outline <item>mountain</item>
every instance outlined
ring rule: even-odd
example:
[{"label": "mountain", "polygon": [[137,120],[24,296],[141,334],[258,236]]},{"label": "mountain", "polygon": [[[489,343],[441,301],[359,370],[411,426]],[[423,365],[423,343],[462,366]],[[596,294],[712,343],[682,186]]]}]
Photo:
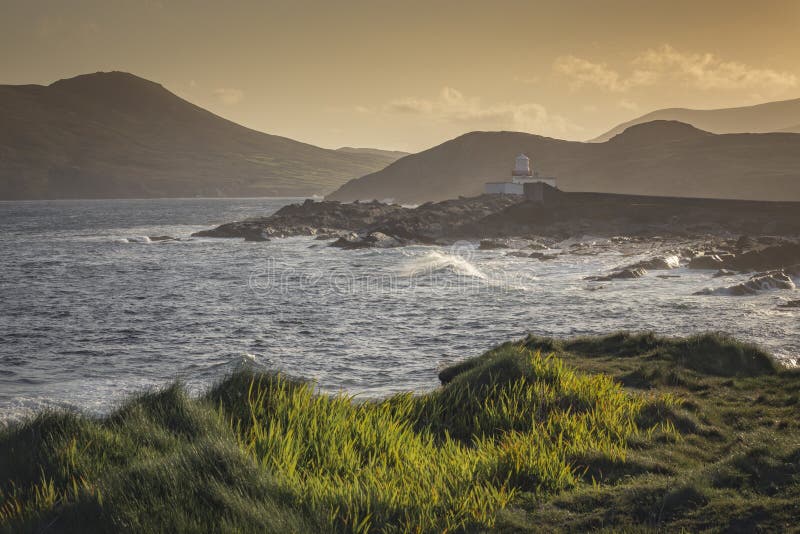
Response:
[{"label": "mountain", "polygon": [[335,150],[342,152],[360,154],[369,154],[381,156],[385,156],[394,160],[395,160],[410,154],[408,152],[385,150],[373,148],[342,147]]},{"label": "mountain", "polygon": [[697,110],[682,108],[674,108],[658,110],[619,125],[591,141],[596,142],[604,142],[621,133],[631,126],[657,120],[674,120],[690,124],[700,129],[715,133],[754,133],[783,132],[800,133],[800,99],[793,99],[743,107],[707,110]]},{"label": "mountain", "polygon": [[486,181],[510,180],[510,170],[517,154],[524,153],[531,157],[534,168],[542,174],[556,176],[561,190],[652,195],[767,200],[800,200],[800,134],[787,133],[715,135],[677,121],[655,121],[631,127],[608,141],[601,143],[572,142],[515,132],[471,132],[425,151],[402,158],[382,170],[349,182],[327,197],[332,200],[391,199],[405,204],[480,194]]},{"label": "mountain", "polygon": [[0,86],[0,199],[214,196],[302,196],[328,193],[351,178],[382,168],[400,156],[387,152],[330,150],[249,129],[215,115],[176,96],[158,84],[127,73],[111,72],[82,75],[48,85]]}]

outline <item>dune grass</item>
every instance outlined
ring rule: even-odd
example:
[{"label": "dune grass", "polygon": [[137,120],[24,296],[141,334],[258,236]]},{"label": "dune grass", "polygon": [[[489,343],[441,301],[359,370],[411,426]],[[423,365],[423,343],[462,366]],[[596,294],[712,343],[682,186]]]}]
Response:
[{"label": "dune grass", "polygon": [[179,384],[135,397],[103,419],[71,413],[46,413],[0,432],[0,531],[111,532],[131,531],[400,532],[542,531],[650,528],[676,530],[781,528],[800,512],[800,444],[797,417],[800,374],[780,370],[763,351],[714,334],[681,340],[623,333],[603,337],[560,340],[532,337],[502,346],[441,371],[443,387],[423,395],[404,394],[363,403],[345,395],[319,395],[312,384],[275,374],[240,372],[225,379],[201,398],[190,399]]}]

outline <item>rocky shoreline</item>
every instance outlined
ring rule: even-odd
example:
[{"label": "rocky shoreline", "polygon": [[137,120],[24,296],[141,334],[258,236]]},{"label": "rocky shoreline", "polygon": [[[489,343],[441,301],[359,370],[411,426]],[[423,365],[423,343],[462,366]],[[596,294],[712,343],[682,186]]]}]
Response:
[{"label": "rocky shoreline", "polygon": [[[650,271],[667,271],[680,267],[715,271],[714,278],[753,273],[747,281],[704,291],[699,294],[749,295],[764,289],[794,289],[800,273],[800,203],[755,202],[558,192],[544,204],[529,202],[518,196],[488,195],[456,199],[410,207],[376,202],[341,203],[334,201],[315,202],[311,200],[283,207],[273,215],[224,224],[216,228],[195,233],[196,237],[241,238],[251,242],[292,236],[313,236],[341,249],[387,248],[419,244],[450,245],[460,240],[476,241],[480,250],[497,250],[512,256],[542,261],[552,260],[563,254],[592,255],[607,247],[619,248],[640,243],[661,243],[653,257],[586,280],[598,282],[641,278]],[[596,236],[606,239],[603,246],[588,245],[580,239],[564,244],[571,236]]]},{"label": "rocky shoreline", "polygon": [[346,248],[386,247],[413,244],[448,244],[461,239],[486,240],[482,247],[511,248],[504,240],[549,238],[561,240],[578,235],[613,236],[724,237],[747,235],[800,236],[800,203],[698,199],[581,193],[563,193],[555,190],[544,204],[526,201],[519,195],[486,195],[426,203],[414,208],[374,201],[346,203],[334,201],[315,202],[311,200],[283,207],[272,215],[224,224],[216,228],[195,233],[197,237],[241,238],[250,241],[265,241],[273,238],[303,235],[335,240],[334,245]]}]

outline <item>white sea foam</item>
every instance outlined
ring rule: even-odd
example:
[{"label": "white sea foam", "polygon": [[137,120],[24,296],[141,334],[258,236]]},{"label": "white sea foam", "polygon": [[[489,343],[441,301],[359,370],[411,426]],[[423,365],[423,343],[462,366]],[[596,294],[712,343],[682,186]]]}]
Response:
[{"label": "white sea foam", "polygon": [[130,243],[152,243],[151,239],[147,236],[133,236],[127,238],[127,242]]},{"label": "white sea foam", "polygon": [[674,255],[670,255],[663,258],[665,262],[670,269],[680,268],[680,260],[678,256]]},{"label": "white sea foam", "polygon": [[483,279],[488,279],[487,275],[481,271],[466,259],[459,255],[450,254],[438,251],[432,251],[421,256],[417,256],[396,269],[401,276],[410,277],[441,272],[449,272],[461,276],[465,276]]}]

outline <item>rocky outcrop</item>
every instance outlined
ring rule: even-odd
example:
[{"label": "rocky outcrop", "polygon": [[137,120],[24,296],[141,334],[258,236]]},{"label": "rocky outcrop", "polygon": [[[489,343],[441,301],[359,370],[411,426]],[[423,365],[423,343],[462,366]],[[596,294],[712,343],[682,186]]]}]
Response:
[{"label": "rocky outcrop", "polygon": [[[491,214],[502,210],[511,205],[522,201],[522,197],[511,195],[485,195],[479,197],[463,198],[434,203],[427,203],[415,208],[406,208],[398,205],[376,202],[357,202],[346,204],[334,201],[316,202],[307,199],[304,203],[285,206],[271,216],[224,224],[216,228],[195,233],[197,237],[243,238],[253,240],[303,235],[321,235],[346,238],[339,244],[350,246],[376,232],[392,237],[403,243],[434,243],[441,239],[452,239],[469,234],[464,229]],[[345,237],[352,231],[362,237],[356,240]],[[364,244],[373,242],[367,239]]]},{"label": "rocky outcrop", "polygon": [[690,269],[697,269],[718,270],[723,268],[724,262],[718,255],[708,255],[702,254],[691,258],[687,266]]},{"label": "rocky outcrop", "polygon": [[790,242],[783,242],[783,243],[759,249],[751,250],[738,255],[726,262],[726,267],[741,271],[755,271],[776,269],[791,265],[800,263],[800,243]]},{"label": "rocky outcrop", "polygon": [[[709,201],[701,199],[670,199],[582,193],[563,193],[551,203],[536,204],[516,195],[487,195],[426,203],[413,208],[373,201],[344,204],[336,201],[306,202],[283,207],[273,215],[230,223],[196,233],[197,237],[232,237],[259,240],[288,236],[323,236],[327,239],[337,239],[354,232],[361,236],[358,240],[344,239],[339,245],[369,245],[372,241],[363,239],[376,231],[405,244],[449,244],[461,239],[480,240],[480,249],[531,249],[560,248],[573,255],[593,255],[615,245],[639,243],[643,240],[694,239],[695,243],[685,243],[665,255],[624,267],[628,269],[661,270],[676,268],[682,257],[692,269],[764,271],[800,262],[800,245],[781,238],[749,237],[725,238],[743,225],[755,230],[767,228],[777,217],[788,235],[800,234],[800,218],[796,214],[800,207],[783,203],[751,203],[740,201]],[[598,236],[592,242],[555,245],[573,237],[583,235]]]},{"label": "rocky outcrop", "polygon": [[788,272],[781,270],[768,272],[758,273],[752,276],[745,282],[726,287],[713,289],[708,288],[695,293],[695,295],[717,295],[740,296],[752,295],[762,291],[780,289],[792,290],[796,288],[795,282]]},{"label": "rocky outcrop", "polygon": [[405,245],[406,243],[402,240],[385,234],[381,232],[371,232],[365,235],[361,235],[354,233],[341,237],[329,246],[352,250],[352,249],[373,248],[391,248]]},{"label": "rocky outcrop", "polygon": [[586,278],[586,280],[593,281],[608,281],[640,278],[646,275],[647,271],[642,268],[628,268],[617,271],[605,276],[595,276]]},{"label": "rocky outcrop", "polygon": [[666,255],[668,256],[657,257],[635,263],[622,268],[624,270],[642,270],[646,271],[655,270],[668,270],[678,268],[680,265],[680,259],[675,255]]}]

